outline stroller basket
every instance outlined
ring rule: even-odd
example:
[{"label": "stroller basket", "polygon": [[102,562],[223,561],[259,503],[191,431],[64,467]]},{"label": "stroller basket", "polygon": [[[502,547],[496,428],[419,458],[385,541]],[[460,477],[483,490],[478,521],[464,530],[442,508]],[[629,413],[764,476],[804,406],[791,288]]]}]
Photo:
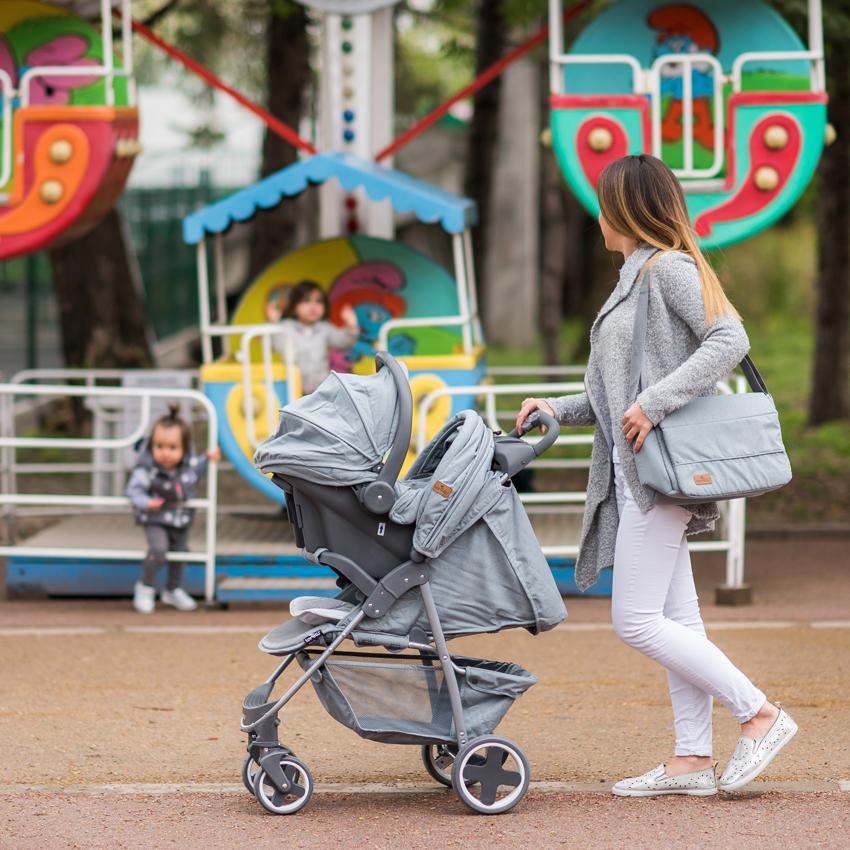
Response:
[{"label": "stroller basket", "polygon": [[[329,660],[311,678],[320,701],[332,717],[364,738],[384,743],[408,744],[455,743],[456,737],[449,696],[442,668],[437,660],[431,664],[419,658],[399,659],[391,662]],[[515,699],[536,683],[537,677],[514,663],[459,657],[454,657],[455,663],[467,670],[458,679],[465,723],[469,738],[492,733]],[[296,658],[303,669],[310,665],[308,653],[299,653]]]}]

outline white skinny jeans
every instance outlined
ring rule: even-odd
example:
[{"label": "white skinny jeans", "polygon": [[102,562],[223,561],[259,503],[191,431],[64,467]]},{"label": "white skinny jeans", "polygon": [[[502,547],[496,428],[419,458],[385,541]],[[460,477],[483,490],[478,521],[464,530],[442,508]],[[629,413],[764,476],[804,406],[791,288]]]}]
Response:
[{"label": "white skinny jeans", "polygon": [[765,702],[765,696],[707,637],[700,613],[685,533],[691,514],[685,507],[658,504],[643,515],[635,502],[615,455],[614,469],[617,501],[620,515],[613,570],[612,619],[615,632],[626,643],[663,665],[668,670],[668,684],[673,708],[677,755],[712,756],[712,698],[716,697],[725,704],[741,724],[751,719]]}]

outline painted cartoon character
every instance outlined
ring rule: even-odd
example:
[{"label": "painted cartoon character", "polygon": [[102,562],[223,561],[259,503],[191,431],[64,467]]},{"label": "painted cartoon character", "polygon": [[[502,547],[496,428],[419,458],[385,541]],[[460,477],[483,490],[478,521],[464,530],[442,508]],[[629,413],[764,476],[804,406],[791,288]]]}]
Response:
[{"label": "painted cartoon character", "polygon": [[[649,14],[647,21],[650,27],[660,31],[653,52],[653,59],[669,54],[706,53],[716,54],[719,47],[719,36],[716,28],[710,19],[699,9],[691,5],[678,3],[658,7]],[[714,82],[710,66],[706,63],[693,65],[692,82],[693,114],[693,136],[698,143],[710,150],[714,150],[714,124],[711,109],[711,100],[714,90]],[[661,127],[662,141],[675,142],[682,138],[683,94],[683,66],[678,64],[667,64],[662,69],[661,93],[670,95],[671,99]]]},{"label": "painted cartoon character", "polygon": [[[41,67],[97,66],[101,63],[97,59],[85,57],[91,48],[88,39],[78,34],[67,34],[58,36],[27,53],[20,64],[16,59],[11,45],[4,36],[0,34],[0,69],[7,74],[13,87],[17,87],[26,72],[32,68]],[[65,105],[69,103],[74,89],[94,84],[100,78],[91,74],[65,75],[49,74],[33,77],[30,89],[29,103],[33,105]],[[16,98],[13,107],[18,105]]]},{"label": "painted cartoon character", "polygon": [[[347,269],[334,280],[329,290],[331,305],[330,320],[338,325],[343,308],[347,306],[354,308],[361,331],[359,339],[347,353],[332,356],[331,367],[337,371],[350,371],[353,364],[363,357],[373,357],[382,325],[387,321],[405,314],[406,302],[397,292],[404,287],[405,279],[402,270],[393,263],[385,261],[365,261]],[[415,347],[415,340],[407,334],[395,334],[390,337],[388,349],[395,357],[413,354]]]}]

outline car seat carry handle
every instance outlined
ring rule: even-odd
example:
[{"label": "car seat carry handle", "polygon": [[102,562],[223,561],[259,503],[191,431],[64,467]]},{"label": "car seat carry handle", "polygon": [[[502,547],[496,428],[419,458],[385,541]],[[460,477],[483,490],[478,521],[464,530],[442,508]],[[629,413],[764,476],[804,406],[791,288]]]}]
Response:
[{"label": "car seat carry handle", "polygon": [[377,514],[386,514],[391,510],[396,498],[395,485],[409,450],[411,437],[413,405],[412,395],[405,370],[388,352],[383,351],[376,354],[376,372],[386,367],[390,371],[396,387],[399,408],[398,413],[398,427],[388,456],[375,481],[371,482],[359,492],[360,502],[371,512]]}]

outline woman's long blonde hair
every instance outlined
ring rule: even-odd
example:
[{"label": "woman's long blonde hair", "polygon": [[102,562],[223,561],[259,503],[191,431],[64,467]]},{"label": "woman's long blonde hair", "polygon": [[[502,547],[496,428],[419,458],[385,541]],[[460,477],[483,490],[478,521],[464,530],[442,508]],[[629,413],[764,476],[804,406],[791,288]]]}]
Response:
[{"label": "woman's long blonde hair", "polygon": [[623,157],[609,164],[600,175],[597,188],[599,202],[602,214],[611,228],[623,235],[665,251],[680,251],[694,258],[701,280],[706,322],[709,326],[719,317],[730,314],[740,319],[740,315],[728,299],[716,274],[700,250],[697,238],[690,221],[682,188],[670,168],[655,156],[641,155]]}]

